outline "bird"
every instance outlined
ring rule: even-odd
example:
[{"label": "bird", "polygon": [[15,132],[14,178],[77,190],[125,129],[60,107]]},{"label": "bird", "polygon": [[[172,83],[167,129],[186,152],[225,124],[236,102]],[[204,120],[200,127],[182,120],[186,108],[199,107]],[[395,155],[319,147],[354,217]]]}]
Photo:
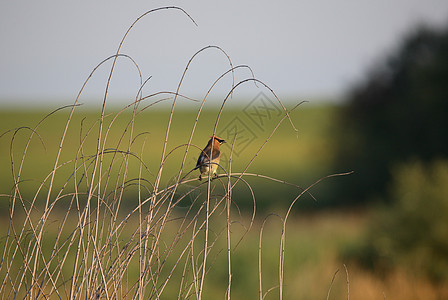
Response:
[{"label": "bird", "polygon": [[199,180],[201,180],[203,174],[209,175],[209,168],[211,168],[211,172],[213,176],[217,177],[217,170],[220,159],[221,154],[220,150],[220,146],[227,141],[216,136],[211,136],[211,137],[206,146],[201,152],[198,158],[196,166],[193,170],[199,169],[200,171]]}]

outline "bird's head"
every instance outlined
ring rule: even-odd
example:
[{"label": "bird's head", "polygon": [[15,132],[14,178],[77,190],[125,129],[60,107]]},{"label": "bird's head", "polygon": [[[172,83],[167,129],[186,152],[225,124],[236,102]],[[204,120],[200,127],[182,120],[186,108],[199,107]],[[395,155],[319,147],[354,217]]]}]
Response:
[{"label": "bird's head", "polygon": [[216,136],[212,136],[209,138],[214,139],[214,143],[218,143],[220,145],[224,143],[226,143],[226,142],[225,140],[220,138]]}]

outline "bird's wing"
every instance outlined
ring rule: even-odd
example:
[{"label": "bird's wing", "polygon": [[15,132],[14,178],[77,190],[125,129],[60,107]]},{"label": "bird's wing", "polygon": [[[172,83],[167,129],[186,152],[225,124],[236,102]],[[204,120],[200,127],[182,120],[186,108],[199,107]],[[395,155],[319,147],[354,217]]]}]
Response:
[{"label": "bird's wing", "polygon": [[194,169],[194,170],[199,168],[203,163],[205,158],[206,158],[206,155],[204,155],[204,151],[203,150],[198,158],[197,163]]},{"label": "bird's wing", "polygon": [[216,148],[213,148],[212,155],[212,160],[214,160],[220,157],[220,150]]},{"label": "bird's wing", "polygon": [[[197,163],[194,169],[196,169],[200,167],[201,165],[208,164],[210,160],[209,157],[210,152],[210,148],[209,148],[201,151],[201,153],[197,161]],[[215,148],[213,148],[212,153],[212,160],[214,160],[219,157],[220,157],[220,150]]]}]

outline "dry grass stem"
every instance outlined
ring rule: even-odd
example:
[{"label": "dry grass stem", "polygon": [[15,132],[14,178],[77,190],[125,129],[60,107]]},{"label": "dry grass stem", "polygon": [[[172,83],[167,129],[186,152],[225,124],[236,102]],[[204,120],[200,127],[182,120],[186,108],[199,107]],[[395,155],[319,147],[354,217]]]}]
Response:
[{"label": "dry grass stem", "polygon": [[[194,24],[194,19],[181,8],[172,6],[148,10],[134,21],[123,36],[115,53],[98,64],[84,82],[73,104],[51,112],[33,127],[22,127],[0,134],[0,140],[10,135],[10,166],[13,183],[11,193],[0,196],[9,200],[9,221],[7,233],[2,242],[3,248],[0,266],[0,299],[158,299],[163,298],[206,299],[207,275],[213,272],[212,264],[223,256],[226,260],[227,284],[224,297],[230,300],[235,280],[232,265],[236,249],[254,224],[257,202],[254,190],[247,178],[253,177],[296,188],[298,197],[293,199],[285,216],[276,216],[281,222],[278,285],[264,290],[262,282],[262,237],[267,217],[260,228],[258,256],[259,300],[264,299],[268,293],[279,290],[279,298],[283,299],[286,223],[293,206],[297,200],[325,177],[307,188],[265,174],[249,173],[249,168],[286,118],[293,130],[297,132],[290,115],[302,102],[288,110],[270,87],[255,77],[250,67],[243,65],[234,66],[228,54],[218,46],[207,46],[196,52],[188,62],[175,91],[166,91],[143,95],[143,89],[151,77],[144,80],[139,66],[133,58],[120,52],[129,33],[141,19],[161,10],[178,10]],[[232,82],[216,116],[211,135],[216,136],[224,107],[241,85],[250,83],[269,92],[283,109],[281,117],[241,171],[232,166],[237,136],[228,141],[231,146],[227,165],[219,164],[220,175],[200,182],[192,172],[189,162],[202,148],[193,142],[205,103],[218,83],[231,76]],[[210,87],[203,99],[198,100],[179,93],[194,59],[206,51],[218,51],[228,60],[228,69],[221,73]],[[132,101],[117,112],[106,113],[110,84],[119,58],[124,58],[132,63],[139,75],[140,87]],[[79,109],[79,100],[90,80],[107,61],[112,61],[99,114],[95,121],[83,118],[79,124],[73,124]],[[155,149],[149,128],[141,133],[136,125],[143,113],[162,102],[171,102],[161,149]],[[180,142],[173,140],[173,125],[178,101],[186,101],[198,104],[196,116],[187,137]],[[44,150],[54,153],[52,165],[46,174],[36,182],[30,182],[23,174],[29,160],[40,159],[33,154],[32,143],[37,139]],[[66,109],[70,109],[55,149],[49,147],[39,132],[40,127],[57,113]],[[236,187],[244,189],[253,205],[250,217],[243,216],[237,204]],[[145,153],[161,150],[159,162],[145,160]],[[249,70],[250,77],[236,82],[236,72]],[[27,192],[31,183],[36,184],[31,196]],[[26,136],[24,146],[16,141],[21,136]],[[117,126],[121,119],[126,119],[125,126]],[[174,162],[176,166],[175,171],[166,166]],[[236,225],[241,226],[241,233],[234,229]]]}]

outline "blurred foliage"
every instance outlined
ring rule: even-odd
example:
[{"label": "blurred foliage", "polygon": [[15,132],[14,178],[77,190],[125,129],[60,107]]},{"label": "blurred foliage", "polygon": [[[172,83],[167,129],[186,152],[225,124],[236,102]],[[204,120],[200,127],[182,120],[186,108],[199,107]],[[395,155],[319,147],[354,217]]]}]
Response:
[{"label": "blurred foliage", "polygon": [[340,113],[340,140],[335,166],[336,171],[354,170],[356,174],[338,182],[333,197],[339,203],[358,204],[374,199],[385,198],[388,183],[391,177],[390,169],[392,165],[416,157],[426,162],[439,157],[448,157],[448,140],[446,136],[448,129],[448,119],[445,115],[448,111],[448,28],[441,30],[420,28],[405,39],[397,51],[383,62],[375,65],[373,70],[368,75],[366,81],[353,89],[349,96],[348,104]]},{"label": "blurred foliage", "polygon": [[383,208],[371,219],[370,230],[366,236],[364,242],[355,246],[345,248],[344,255],[346,259],[353,258],[364,266],[381,271],[389,271],[393,267],[409,269],[415,274],[425,274],[435,281],[448,280],[448,171],[448,160],[439,160],[429,164],[418,161],[397,166],[392,170],[393,180],[390,189],[390,195],[393,200],[393,204]]}]

